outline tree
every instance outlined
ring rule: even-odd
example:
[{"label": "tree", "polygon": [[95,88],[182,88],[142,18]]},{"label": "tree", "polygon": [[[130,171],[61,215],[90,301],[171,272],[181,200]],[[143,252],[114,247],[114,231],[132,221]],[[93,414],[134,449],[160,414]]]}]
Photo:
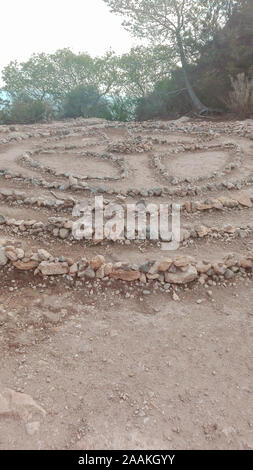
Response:
[{"label": "tree", "polygon": [[202,113],[207,110],[206,106],[203,104],[197,95],[189,79],[188,70],[188,65],[191,61],[191,57],[193,49],[197,52],[202,43],[212,37],[213,33],[223,25],[232,9],[238,2],[235,0],[104,0],[115,13],[126,17],[123,25],[138,38],[148,38],[151,42],[166,44],[175,49],[175,56],[179,58],[181,63],[186,88],[196,110]]},{"label": "tree", "polygon": [[[190,81],[195,84],[200,100],[212,109],[226,110],[237,108],[237,115],[240,103],[240,114],[246,116],[252,114],[252,106],[249,100],[252,96],[253,62],[253,5],[252,0],[242,0],[233,10],[231,15],[223,28],[214,33],[214,37],[211,41],[207,41],[204,46],[200,48],[199,57],[189,65],[188,70]],[[156,83],[153,91],[139,101],[136,110],[136,116],[138,120],[145,120],[166,117],[173,118],[180,114],[189,112],[192,108],[189,96],[185,90],[184,79],[181,67],[171,70],[171,76]],[[234,90],[236,86],[236,95]]]},{"label": "tree", "polygon": [[16,61],[13,61],[3,69],[2,77],[5,84],[4,89],[13,99],[21,99],[24,97],[29,97],[34,100],[42,101],[47,100],[52,88],[51,85],[54,69],[48,55],[43,53],[39,54],[33,54],[29,60],[20,64]]},{"label": "tree", "polygon": [[95,86],[98,90],[100,95],[103,96],[111,91],[117,82],[118,59],[112,52],[108,52],[102,57],[97,57],[93,58],[86,53],[75,54],[69,49],[57,50],[54,54],[35,54],[25,63],[11,62],[3,71],[2,77],[5,84],[4,89],[15,99],[21,98],[28,95],[31,99],[43,101],[51,101],[56,105],[61,106],[61,102],[71,90],[79,86]]},{"label": "tree", "polygon": [[176,65],[175,63],[171,49],[165,46],[159,45],[154,47],[149,47],[139,46],[131,49],[130,52],[123,54],[119,59],[119,83],[121,90],[129,96],[138,97],[146,95],[152,91],[156,82],[166,77],[169,77],[171,68]]},{"label": "tree", "polygon": [[198,84],[198,90],[200,97],[205,99],[205,103],[212,108],[216,108],[225,109],[229,93],[232,89],[231,84],[231,78],[235,79],[238,75],[243,74],[250,79],[253,78],[253,31],[252,27],[253,21],[253,4],[252,0],[242,0],[233,11],[225,26],[215,34],[213,40],[206,43],[200,52],[200,56],[197,61],[196,66],[191,67],[190,74],[191,80]]}]

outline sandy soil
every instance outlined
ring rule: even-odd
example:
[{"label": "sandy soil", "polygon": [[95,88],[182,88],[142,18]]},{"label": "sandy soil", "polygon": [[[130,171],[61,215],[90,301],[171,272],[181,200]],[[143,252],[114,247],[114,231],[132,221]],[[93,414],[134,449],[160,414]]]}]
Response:
[{"label": "sandy soil", "polygon": [[193,153],[187,152],[186,155],[178,155],[174,158],[164,159],[165,164],[169,171],[172,176],[181,177],[185,177],[186,174],[190,176],[197,177],[203,176],[208,177],[215,171],[224,169],[223,168],[229,160],[229,158],[225,152],[219,151],[208,151],[206,152],[199,152]]},{"label": "sandy soil", "polygon": [[[176,303],[166,296],[152,294],[142,301],[139,293],[133,292],[133,298],[125,299],[123,288],[118,296],[109,289],[97,295],[89,295],[90,287],[73,293],[58,287],[35,289],[24,287],[20,292],[25,304],[11,294],[4,302],[1,294],[1,306],[7,310],[8,320],[2,328],[1,365],[1,383],[10,388],[30,395],[47,413],[43,419],[36,418],[38,430],[31,435],[29,427],[23,421],[7,417],[0,419],[0,449],[145,449],[253,449],[252,430],[253,419],[252,406],[252,315],[253,290],[243,283],[235,288],[216,290],[211,302],[204,289],[180,294],[181,301]],[[195,302],[200,298],[205,300],[199,305]],[[0,314],[1,325],[6,314]]]}]

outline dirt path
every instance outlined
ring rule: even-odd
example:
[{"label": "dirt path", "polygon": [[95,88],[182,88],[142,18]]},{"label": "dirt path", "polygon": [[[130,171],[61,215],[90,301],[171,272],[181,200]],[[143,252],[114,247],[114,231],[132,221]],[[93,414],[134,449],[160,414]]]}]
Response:
[{"label": "dirt path", "polygon": [[[99,449],[253,449],[251,424],[253,420],[252,407],[252,315],[253,289],[241,284],[236,288],[215,291],[212,303],[203,290],[182,295],[180,302],[176,303],[166,297],[152,296],[141,302],[136,294],[132,300],[105,292],[95,300],[84,292],[64,293],[55,288],[41,292],[24,288],[22,295],[27,301],[25,306],[12,297],[8,302],[8,313],[12,312],[7,328],[9,347],[1,351],[1,381],[7,387],[30,395],[48,413],[43,417],[36,417],[35,425],[30,426],[22,420],[9,417],[0,420],[0,449]],[[42,337],[36,338],[35,332],[39,315],[43,323]],[[19,317],[30,326],[22,331],[15,326]],[[195,302],[200,298],[206,299],[200,306]],[[63,324],[57,319],[65,314]]]}]

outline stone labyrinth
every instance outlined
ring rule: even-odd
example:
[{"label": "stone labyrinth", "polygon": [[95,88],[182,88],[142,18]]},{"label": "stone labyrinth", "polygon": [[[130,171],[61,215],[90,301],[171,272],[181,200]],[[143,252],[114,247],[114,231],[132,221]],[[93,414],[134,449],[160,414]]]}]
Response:
[{"label": "stone labyrinth", "polygon": [[[22,275],[24,281],[30,282],[32,276],[37,279],[50,282],[55,277],[72,285],[76,283],[120,285],[129,282],[142,289],[159,290],[174,294],[175,285],[188,286],[199,282],[206,287],[234,283],[237,278],[251,278],[253,266],[253,223],[252,219],[253,185],[253,124],[252,120],[226,123],[222,122],[192,121],[184,118],[176,121],[133,123],[112,123],[96,119],[71,121],[29,126],[0,126],[0,270],[9,279]],[[77,219],[73,214],[74,207],[84,200],[94,209],[94,196],[104,196],[104,208],[110,204],[141,204],[144,209],[151,203],[168,205],[169,215],[173,203],[179,204],[181,209],[181,223],[180,246],[176,251],[169,251],[165,243],[172,241],[170,236],[153,241],[150,235],[150,216],[147,223],[146,239],[127,240],[109,240],[104,237],[88,239],[77,240],[73,236],[73,225]]]}]

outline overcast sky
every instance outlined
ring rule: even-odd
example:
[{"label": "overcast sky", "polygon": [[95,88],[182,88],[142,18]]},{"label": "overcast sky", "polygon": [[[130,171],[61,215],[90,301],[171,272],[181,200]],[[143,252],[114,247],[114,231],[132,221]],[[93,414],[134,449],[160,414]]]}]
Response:
[{"label": "overcast sky", "polygon": [[122,28],[120,18],[110,12],[103,0],[1,0],[0,9],[1,20],[0,31],[0,70],[12,60],[20,61],[28,59],[33,52],[53,52],[58,49],[68,47],[75,52],[85,51],[93,55],[100,55],[110,48],[119,53],[129,50],[137,42]]}]

